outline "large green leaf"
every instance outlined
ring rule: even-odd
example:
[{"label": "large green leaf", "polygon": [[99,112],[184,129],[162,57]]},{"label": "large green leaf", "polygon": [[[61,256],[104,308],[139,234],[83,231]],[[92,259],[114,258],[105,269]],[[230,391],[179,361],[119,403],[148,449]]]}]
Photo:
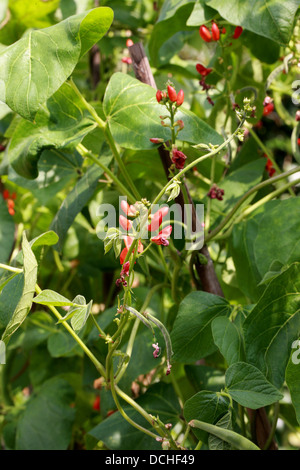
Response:
[{"label": "large green leaf", "polygon": [[[118,144],[126,148],[135,149],[150,149],[155,146],[148,140],[152,137],[158,137],[167,140],[171,138],[171,131],[161,125],[159,116],[163,113],[163,107],[157,103],[155,96],[155,90],[150,86],[142,83],[136,79],[128,75],[120,73],[115,73],[112,77],[107,87],[104,99],[104,111],[112,133],[115,140]],[[202,142],[208,143],[219,144],[224,140],[210,127],[193,113],[190,111],[181,107],[176,115],[176,119],[182,119],[185,125],[179,136],[180,140],[186,141],[194,144]]]},{"label": "large green leaf", "polygon": [[111,9],[106,7],[101,7],[73,16],[53,26],[40,30],[28,31],[26,35],[0,53],[0,100],[4,102],[13,110],[28,120],[33,120],[40,106],[51,96],[55,93],[72,73],[78,61],[107,31],[112,23],[113,13]]},{"label": "large green leaf", "polygon": [[235,324],[230,321],[227,317],[219,317],[214,319],[211,326],[213,335],[214,341],[217,346],[229,365],[230,365],[243,359],[244,355],[243,340],[241,333]]},{"label": "large green leaf", "polygon": [[69,83],[64,83],[60,89],[49,99],[45,105],[41,107],[36,116],[35,123],[22,119],[18,122],[14,131],[8,150],[8,155],[11,163],[16,172],[23,177],[28,178],[36,178],[38,175],[38,162],[41,155],[44,150],[52,148],[60,148],[69,147],[74,148],[83,138],[87,134],[95,128],[96,124],[88,112],[83,106],[80,100]]},{"label": "large green leaf", "polygon": [[[209,449],[212,450],[230,450],[232,447],[229,443],[211,434],[209,437],[208,441]],[[232,412],[228,411],[215,425],[223,429],[227,429],[232,430]]]},{"label": "large green leaf", "polygon": [[[102,168],[92,166],[88,168],[87,172],[79,180],[63,202],[58,212],[52,222],[50,229],[55,231],[59,237],[59,243],[55,246],[60,250],[63,244],[64,238],[68,230],[72,224],[75,218],[87,203],[94,193],[98,183],[98,180],[103,173]],[[103,157],[102,161],[104,165],[108,165],[111,160],[111,157]]]},{"label": "large green leaf", "polygon": [[[88,433],[93,437],[104,442],[107,447],[112,450],[140,450],[144,449],[153,450],[160,450],[162,445],[135,428],[130,424],[117,412],[99,424]],[[176,424],[180,411],[180,407],[176,395],[172,386],[161,382],[150,387],[147,392],[136,400],[138,404],[144,408],[149,413],[154,416],[159,416],[164,423]],[[135,410],[126,404],[123,408],[127,415],[137,423],[148,429],[154,430],[148,422]]]},{"label": "large green leaf", "polygon": [[298,339],[300,332],[300,263],[294,263],[282,273],[273,279],[268,285],[265,291],[257,304],[250,313],[244,323],[246,353],[247,361],[254,365],[263,372],[271,383],[280,388],[284,380],[286,366],[288,362],[291,350],[291,346],[294,340]]},{"label": "large green leaf", "polygon": [[299,0],[286,0],[283,2],[280,0],[225,0],[208,0],[207,4],[218,11],[223,18],[236,25],[239,25],[248,30],[270,39],[283,45],[287,44],[290,38],[292,32],[294,19],[297,10],[299,6]]},{"label": "large green leaf", "polygon": [[285,200],[276,200],[268,202],[262,208],[246,221],[238,224],[234,227],[232,236],[230,240],[230,247],[236,270],[239,287],[251,300],[255,301],[259,298],[263,291],[263,286],[257,287],[267,272],[269,272],[274,259],[282,265],[286,265],[296,261],[300,260],[300,227],[296,215],[299,211],[300,203],[300,198],[290,198]]},{"label": "large green leaf", "polygon": [[[6,263],[10,256],[12,249],[14,241],[14,237],[15,227],[14,221],[12,217],[8,212],[7,205],[2,196],[0,194],[0,219],[1,223],[0,224],[0,263]],[[0,274],[2,271],[0,269]]]},{"label": "large green leaf", "polygon": [[216,15],[216,11],[212,8],[208,6],[207,7],[206,0],[196,0],[193,10],[187,21],[187,26],[199,26],[213,19]]},{"label": "large green leaf", "polygon": [[46,205],[50,199],[56,196],[58,192],[65,188],[70,181],[75,179],[78,177],[78,173],[81,169],[82,159],[79,153],[71,149],[69,150],[61,150],[51,149],[42,151],[37,165],[38,177],[34,180],[30,180],[16,173],[12,166],[9,166],[9,171],[8,176],[9,180],[21,187],[31,191],[34,196],[38,199],[41,205]]},{"label": "large green leaf", "polygon": [[[184,407],[184,416],[187,422],[191,421],[192,419],[196,419],[208,423],[213,424],[217,423],[224,414],[228,412],[229,401],[227,397],[222,396],[218,393],[207,391],[201,391],[195,395],[185,402]],[[195,433],[199,440],[206,442],[208,441],[208,436],[206,432],[198,430],[194,430]]]},{"label": "large green leaf", "polygon": [[22,296],[2,336],[2,340],[7,343],[12,334],[17,330],[26,318],[31,308],[33,298],[35,290],[37,279],[37,264],[36,259],[27,240],[26,236],[24,231],[22,244],[23,260],[24,268],[23,266],[24,276],[24,284]]},{"label": "large green leaf", "polygon": [[179,306],[179,310],[171,334],[172,346],[174,354],[174,360],[181,362],[192,363],[212,353],[216,350],[211,329],[211,323],[214,318],[222,316],[229,316],[231,309],[229,302],[219,296],[201,291],[193,292],[186,296]]},{"label": "large green leaf", "polygon": [[11,278],[4,287],[0,295],[0,328],[3,328],[7,326],[22,296],[24,285],[24,274],[18,274]]},{"label": "large green leaf", "polygon": [[[166,0],[163,4],[157,23],[155,25],[150,38],[149,45],[149,49],[151,60],[156,67],[160,64],[160,55],[159,53],[161,48],[166,41],[177,33],[188,30],[192,30],[193,29],[185,24],[190,15],[194,6],[195,0]],[[175,44],[174,53],[176,52],[176,46]],[[180,43],[179,48],[183,45]]]},{"label": "large green leaf", "polygon": [[228,368],[225,375],[225,381],[228,391],[233,399],[243,406],[253,409],[257,409],[271,404],[283,398],[283,396],[266,378],[261,371],[252,365],[242,362],[237,362]]},{"label": "large green leaf", "polygon": [[300,358],[300,351],[299,347],[300,345],[300,341],[297,340],[290,346],[294,349],[291,354],[286,370],[286,382],[290,392],[292,402],[295,409],[297,420],[300,425],[300,376],[299,372]]},{"label": "large green leaf", "polygon": [[43,384],[37,395],[33,396],[18,420],[16,438],[16,449],[21,450],[66,450],[70,444],[75,416],[75,410],[69,407],[74,400],[74,392],[70,385],[64,380],[60,378],[54,377]]}]

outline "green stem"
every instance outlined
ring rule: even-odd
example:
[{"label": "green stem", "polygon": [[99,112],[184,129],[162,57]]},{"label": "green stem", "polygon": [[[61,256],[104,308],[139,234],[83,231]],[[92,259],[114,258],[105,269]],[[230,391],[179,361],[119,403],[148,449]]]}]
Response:
[{"label": "green stem", "polygon": [[3,269],[11,272],[18,273],[22,273],[23,271],[23,270],[18,268],[12,267],[11,266],[0,263],[0,269]]},{"label": "green stem", "polygon": [[106,173],[111,179],[115,184],[119,190],[121,194],[126,195],[128,199],[133,204],[136,200],[128,190],[114,174],[111,170],[102,163],[92,152],[85,148],[82,144],[78,144],[76,148],[81,155],[90,159]]},{"label": "green stem", "polygon": [[280,403],[278,402],[276,402],[274,406],[274,413],[272,425],[270,433],[266,442],[263,450],[268,450],[273,439],[274,438],[277,426],[278,419],[279,417]]},{"label": "green stem", "polygon": [[[207,205],[205,223],[205,228],[207,232],[208,232],[210,224],[210,220],[211,204],[211,198],[208,198]],[[215,174],[215,169],[216,157],[215,155],[212,159],[211,164],[210,183],[212,185],[214,184]]]},{"label": "green stem", "polygon": [[[282,174],[282,172],[280,168],[276,162],[274,158],[273,154],[265,145],[254,131],[251,126],[246,127],[248,128],[251,135],[257,143],[259,146],[271,161],[278,174]],[[288,188],[289,192],[293,197],[295,194],[291,188]]]},{"label": "green stem", "polygon": [[248,198],[253,194],[263,188],[269,185],[277,182],[295,173],[300,171],[300,166],[274,177],[264,181],[258,184],[249,190],[235,205],[229,213],[217,227],[211,232],[210,232],[206,238],[205,243],[207,243],[215,237],[228,223],[232,218],[237,211]]},{"label": "green stem", "polygon": [[[106,372],[103,366],[97,359],[89,349],[78,336],[66,321],[62,321],[62,317],[63,318],[54,306],[48,305],[48,307],[56,317],[62,324],[77,343],[89,358],[94,365],[101,376],[106,377]],[[37,285],[36,284],[35,290],[37,294],[40,294],[43,290]]]}]

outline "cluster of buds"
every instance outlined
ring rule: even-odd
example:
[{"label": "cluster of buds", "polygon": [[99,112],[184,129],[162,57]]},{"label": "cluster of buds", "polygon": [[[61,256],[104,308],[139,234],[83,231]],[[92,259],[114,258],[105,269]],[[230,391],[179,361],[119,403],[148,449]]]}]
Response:
[{"label": "cluster of buds", "polygon": [[[217,24],[213,21],[212,24],[211,29],[204,25],[201,25],[199,29],[199,33],[201,37],[204,41],[208,43],[212,41],[219,41],[220,39],[220,35],[222,34],[226,34],[226,28],[224,27],[220,30]],[[241,26],[237,26],[234,31],[232,38],[234,39],[238,39],[241,35],[243,31],[243,29]]]},{"label": "cluster of buds", "polygon": [[167,86],[167,92],[159,90],[157,90],[156,95],[157,102],[164,105],[168,102],[177,106],[175,107],[179,107],[183,104],[184,100],[184,93],[182,89],[181,88],[177,94],[176,91],[174,87],[170,84],[168,85]]},{"label": "cluster of buds", "polygon": [[[132,59],[127,55],[122,57],[122,63],[124,63],[128,65],[131,65],[132,63]],[[126,48],[128,49],[129,47],[133,46],[134,43],[133,43],[132,39],[128,38],[126,42]]]},{"label": "cluster of buds", "polygon": [[[251,104],[251,100],[249,98],[245,97],[243,101],[243,110],[240,110],[239,106],[235,106],[235,111],[237,116],[241,121],[243,117],[250,118],[254,118],[255,116],[256,110],[256,106],[255,106]],[[244,116],[243,114],[244,112]]]},{"label": "cluster of buds", "polygon": [[272,97],[266,96],[263,102],[263,107],[264,105],[263,112],[263,116],[267,116],[274,111],[274,106]]},{"label": "cluster of buds", "polygon": [[15,202],[14,202],[16,198],[17,197],[15,192],[11,194],[10,193],[6,188],[3,192],[3,197],[7,204],[9,214],[12,216],[16,215],[15,214]]},{"label": "cluster of buds", "polygon": [[224,190],[220,188],[219,189],[215,183],[210,189],[207,195],[210,199],[214,199],[223,200],[224,192]]}]

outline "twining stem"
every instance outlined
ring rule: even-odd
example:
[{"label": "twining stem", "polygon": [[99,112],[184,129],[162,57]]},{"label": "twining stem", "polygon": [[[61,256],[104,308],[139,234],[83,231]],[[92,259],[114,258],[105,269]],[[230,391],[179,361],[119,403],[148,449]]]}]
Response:
[{"label": "twining stem", "polygon": [[[110,376],[111,388],[112,395],[118,410],[125,420],[134,427],[140,431],[146,434],[155,439],[160,436],[153,433],[149,430],[143,427],[131,419],[126,413],[122,407],[118,399],[117,393],[115,392],[118,392],[119,396],[124,399],[124,392],[121,391],[114,383],[114,374],[112,369]],[[135,406],[137,404],[132,400],[134,402]]]},{"label": "twining stem", "polygon": [[[62,317],[58,311],[54,306],[48,305],[48,307],[56,317],[63,325],[77,343],[89,358],[94,365],[101,376],[106,377],[106,372],[103,366],[93,354],[90,350],[85,344],[78,336],[71,327],[66,321],[62,321]],[[40,294],[43,290],[36,284],[35,290],[37,294]]]},{"label": "twining stem", "polygon": [[280,403],[278,402],[276,402],[274,406],[274,413],[272,425],[270,433],[266,442],[263,450],[268,450],[269,447],[272,442],[276,431],[279,414],[280,407]]},{"label": "twining stem", "polygon": [[264,181],[258,184],[252,188],[236,203],[232,209],[219,225],[211,232],[207,236],[205,242],[207,243],[217,235],[228,223],[232,218],[237,211],[246,200],[253,194],[263,188],[269,185],[277,182],[295,173],[300,171],[300,166],[274,177]]},{"label": "twining stem", "polygon": [[240,121],[239,125],[233,134],[225,141],[219,146],[215,149],[214,149],[210,152],[198,158],[189,164],[168,181],[168,182],[163,188],[153,201],[152,206],[158,203],[158,202],[162,197],[165,193],[169,186],[173,183],[175,178],[179,179],[188,171],[202,161],[203,161],[215,155],[228,145],[228,144],[237,134],[239,130],[243,125],[245,121],[245,117]]},{"label": "twining stem", "polygon": [[[277,173],[281,174],[282,173],[273,156],[273,154],[265,145],[254,131],[251,126],[249,126],[247,127],[251,135],[252,136],[259,146],[271,161],[273,165],[277,172]],[[294,191],[290,188],[288,188],[289,193],[293,196],[295,195]]]},{"label": "twining stem", "polygon": [[[208,232],[210,224],[210,220],[211,204],[211,199],[209,196],[207,203],[206,211],[205,226],[206,231]],[[216,160],[216,156],[213,156],[211,162],[210,183],[212,185],[214,184],[215,174],[215,168]]]},{"label": "twining stem", "polygon": [[3,269],[11,272],[18,273],[22,273],[23,271],[23,269],[12,267],[11,266],[0,263],[0,269]]},{"label": "twining stem", "polygon": [[129,191],[109,168],[104,165],[94,154],[81,144],[78,144],[76,148],[82,156],[89,158],[107,174],[115,184],[119,190],[121,194],[126,195],[128,199],[133,204],[136,200]]}]

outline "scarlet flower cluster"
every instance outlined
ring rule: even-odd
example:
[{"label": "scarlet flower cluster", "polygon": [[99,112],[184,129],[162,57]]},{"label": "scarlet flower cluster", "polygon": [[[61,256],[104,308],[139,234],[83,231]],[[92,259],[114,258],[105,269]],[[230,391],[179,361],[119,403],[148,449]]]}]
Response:
[{"label": "scarlet flower cluster", "polygon": [[[154,215],[150,215],[150,222],[147,228],[149,232],[153,232],[158,231],[163,219],[168,213],[168,207],[161,207]],[[158,245],[168,246],[169,244],[168,238],[169,238],[172,232],[172,227],[173,226],[169,225],[164,228],[155,236],[151,238],[152,242]],[[124,239],[125,244],[125,248],[121,251],[120,258],[120,263],[123,265],[124,262],[130,247],[135,239],[129,236],[125,236]],[[135,217],[137,215],[137,211],[133,205],[129,205],[124,199],[121,203],[121,208],[127,216]],[[132,221],[120,214],[119,219],[121,227],[128,232],[132,227]],[[124,264],[124,265],[120,275],[120,279],[117,285],[123,283],[124,277],[129,275],[129,266],[125,268],[128,262]],[[143,253],[144,247],[140,240],[138,242],[138,253]]]},{"label": "scarlet flower cluster", "polygon": [[[201,37],[205,42],[218,41],[220,38],[220,34],[226,34],[226,28],[222,28],[221,32],[217,24],[213,21],[212,24],[211,29],[204,25],[201,25],[199,29],[199,33]],[[243,28],[241,26],[237,26],[234,31],[233,38],[234,39],[238,39],[242,33],[243,32]]]},{"label": "scarlet flower cluster", "polygon": [[3,192],[3,197],[7,202],[8,211],[11,216],[13,216],[15,215],[15,211],[14,206],[15,208],[15,203],[14,201],[16,198],[17,197],[15,192],[11,194],[9,192],[6,188]]}]

